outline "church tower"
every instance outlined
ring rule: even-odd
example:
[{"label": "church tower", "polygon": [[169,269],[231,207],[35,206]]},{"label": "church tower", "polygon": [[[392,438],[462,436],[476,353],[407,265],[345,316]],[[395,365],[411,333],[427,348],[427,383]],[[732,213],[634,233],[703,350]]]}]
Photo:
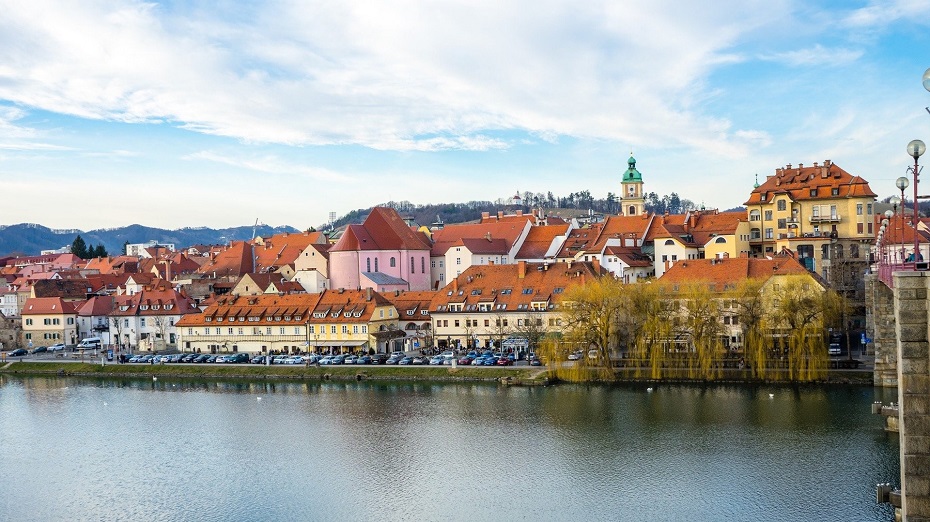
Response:
[{"label": "church tower", "polygon": [[628,160],[628,169],[624,172],[622,180],[622,188],[620,197],[621,209],[620,214],[630,216],[642,215],[645,211],[645,203],[643,189],[642,175],[636,168],[636,161],[632,154]]}]

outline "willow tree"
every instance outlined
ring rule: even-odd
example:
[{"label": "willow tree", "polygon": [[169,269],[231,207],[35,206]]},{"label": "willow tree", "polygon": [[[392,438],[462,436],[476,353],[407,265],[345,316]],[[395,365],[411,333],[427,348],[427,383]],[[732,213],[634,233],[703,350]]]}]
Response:
[{"label": "willow tree", "polygon": [[772,315],[774,325],[779,331],[779,347],[787,362],[789,380],[808,381],[825,377],[828,358],[824,338],[827,324],[834,320],[833,315],[839,308],[835,292],[825,291],[808,276],[790,276],[773,283],[770,294]]},{"label": "willow tree", "polygon": [[666,359],[673,341],[677,337],[675,328],[680,312],[680,305],[676,299],[670,299],[666,293],[667,289],[661,285],[645,284],[640,288],[642,292],[636,305],[643,307],[639,310],[645,317],[642,327],[641,335],[636,340],[634,352],[639,359],[648,362],[649,378],[656,379],[661,379],[666,365]]},{"label": "willow tree", "polygon": [[723,329],[720,319],[720,297],[708,283],[696,282],[686,285],[681,293],[683,299],[681,324],[690,338],[687,355],[689,378],[714,379],[720,376],[721,369],[715,364],[723,354],[723,346],[721,340]]},{"label": "willow tree", "polygon": [[[585,374],[601,379],[611,378],[612,374],[610,361],[611,347],[615,345],[618,337],[619,320],[622,310],[623,282],[611,277],[601,277],[566,292],[563,298],[563,323],[567,341],[573,346],[580,347],[584,352],[582,362],[572,367],[578,369],[588,362],[587,351],[596,350],[598,364],[595,368],[584,370]],[[559,366],[555,370],[562,370],[561,362],[566,353],[564,346],[558,346],[554,343],[549,343],[549,350],[554,352],[549,358]],[[583,378],[573,374],[572,378]]]},{"label": "willow tree", "polygon": [[767,323],[767,307],[762,290],[765,281],[758,279],[745,279],[735,286],[731,293],[736,306],[738,320],[741,328],[745,361],[750,369],[753,377],[760,379],[765,379],[769,363],[769,356],[771,348],[771,338]]}]

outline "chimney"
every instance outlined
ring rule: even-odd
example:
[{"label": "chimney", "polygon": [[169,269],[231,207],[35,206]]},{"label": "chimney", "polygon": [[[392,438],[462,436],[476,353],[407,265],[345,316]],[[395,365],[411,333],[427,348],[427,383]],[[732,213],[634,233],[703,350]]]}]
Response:
[{"label": "chimney", "polygon": [[482,212],[481,215],[482,220],[488,220],[490,216],[490,213],[488,212]]},{"label": "chimney", "polygon": [[595,257],[592,261],[592,267],[595,274],[596,275],[600,273],[600,264],[599,260]]},{"label": "chimney", "polygon": [[516,215],[518,216],[522,216],[523,214],[523,210],[521,209],[517,209],[516,211]]},{"label": "chimney", "polygon": [[503,216],[503,211],[498,211],[497,214],[498,219],[501,219]]},{"label": "chimney", "polygon": [[458,285],[457,276],[455,279],[454,277],[452,282],[453,288],[453,293],[457,292],[458,290]]},{"label": "chimney", "polygon": [[518,277],[519,279],[523,279],[525,277],[526,273],[526,261],[519,261],[518,264]]},{"label": "chimney", "polygon": [[366,301],[371,301],[372,297],[372,289],[369,287],[367,287],[366,290]]}]

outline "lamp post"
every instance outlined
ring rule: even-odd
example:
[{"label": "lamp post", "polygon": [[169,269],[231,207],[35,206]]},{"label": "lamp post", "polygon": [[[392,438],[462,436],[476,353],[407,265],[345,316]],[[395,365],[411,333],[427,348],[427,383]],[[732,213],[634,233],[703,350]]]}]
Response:
[{"label": "lamp post", "polygon": [[[893,196],[888,200],[893,206],[893,210],[891,213],[890,219],[892,220],[892,230],[896,232],[894,236],[896,240],[900,241],[903,245],[903,230],[901,234],[897,234],[898,227],[898,223],[896,222],[896,218],[899,204],[901,203],[901,199],[897,196]],[[894,254],[896,264],[898,260],[898,252],[896,248]],[[888,213],[886,210],[886,216]],[[902,258],[903,261],[903,255]]]},{"label": "lamp post", "polygon": [[[919,251],[919,241],[917,232],[918,209],[918,177],[920,172],[920,168],[918,163],[919,157],[923,155],[926,150],[926,146],[923,141],[916,139],[908,143],[907,148],[908,154],[914,159],[914,163],[913,167],[909,167],[909,171],[913,174],[913,201],[914,213],[913,217],[914,239],[914,260],[915,264],[920,258]],[[924,74],[924,85],[927,86],[927,73]]]},{"label": "lamp post", "polygon": [[897,261],[897,252],[893,245],[895,237],[893,233],[894,228],[891,221],[894,217],[894,211],[890,210],[886,210],[884,214],[885,218],[882,222],[883,224],[887,222],[889,224],[891,231],[889,234],[891,241],[889,242],[892,246],[889,252],[889,260],[890,262],[893,254],[894,254],[895,261],[894,265]]}]

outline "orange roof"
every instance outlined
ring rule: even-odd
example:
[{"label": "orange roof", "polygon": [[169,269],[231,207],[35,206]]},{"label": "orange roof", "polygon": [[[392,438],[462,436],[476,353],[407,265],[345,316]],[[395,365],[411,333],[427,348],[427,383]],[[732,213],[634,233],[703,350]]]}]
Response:
[{"label": "orange roof", "polygon": [[556,257],[561,258],[574,258],[580,253],[601,253],[611,239],[619,241],[632,240],[638,242],[650,232],[650,225],[653,221],[648,215],[632,216],[612,216],[607,217],[603,222],[593,224],[589,227],[572,230]]},{"label": "orange roof", "polygon": [[71,314],[75,313],[75,303],[66,301],[59,297],[39,297],[26,299],[20,315],[42,315]]},{"label": "orange roof", "polygon": [[433,298],[437,296],[437,291],[401,291],[393,293],[386,293],[382,296],[393,304],[397,310],[400,320],[407,321],[428,321],[429,317],[428,313],[430,304]]},{"label": "orange roof", "polygon": [[522,261],[515,264],[499,265],[473,265],[437,292],[430,305],[431,312],[446,312],[449,304],[464,304],[464,311],[479,310],[479,304],[493,307],[489,311],[514,312],[529,310],[532,303],[557,304],[567,289],[608,273],[602,268],[595,269],[593,264],[586,262],[564,263],[530,263]]},{"label": "orange roof", "polygon": [[197,272],[201,274],[214,274],[218,277],[240,276],[246,273],[253,272],[252,245],[244,241],[232,242],[232,244],[216,254],[210,261],[199,268]]},{"label": "orange roof", "polygon": [[[502,253],[507,253],[522,232],[526,224],[526,219],[519,221],[510,220],[502,222],[486,222],[474,224],[457,224],[447,225],[443,228],[432,231],[432,240],[431,257],[444,256],[450,247],[463,244],[462,240],[484,240],[490,242],[498,240],[496,250],[504,249]],[[474,253],[473,247],[480,249],[484,246],[476,243],[468,247]]]},{"label": "orange roof", "polygon": [[[249,326],[266,325],[273,324],[279,326],[306,324],[308,317],[320,300],[321,294],[305,294],[284,295],[270,294],[264,294],[256,296],[224,296],[218,297],[201,313],[194,313],[186,315],[177,322],[178,326],[201,326],[205,324],[219,326],[232,322],[234,318],[251,316],[258,317],[258,321],[249,322]],[[300,323],[296,321],[300,316]],[[280,319],[274,322],[275,317]]]},{"label": "orange roof", "polygon": [[748,221],[745,211],[721,212],[714,210],[706,210],[702,211],[691,211],[685,214],[673,215],[657,215],[647,237],[648,241],[653,241],[657,238],[677,238],[685,244],[696,246],[706,245],[714,236],[735,234],[740,223]]},{"label": "orange roof", "polygon": [[543,259],[548,250],[556,237],[564,235],[568,229],[568,224],[536,226],[530,229],[519,251],[515,257],[518,259]]},{"label": "orange roof", "polygon": [[877,196],[870,188],[867,181],[858,176],[854,176],[839,167],[830,160],[826,160],[822,166],[814,162],[814,166],[806,167],[801,164],[793,168],[791,163],[784,168],[776,168],[776,174],[767,178],[765,182],[753,190],[746,205],[758,205],[772,200],[774,195],[787,194],[793,201],[812,200],[823,200],[853,197],[873,197]]},{"label": "orange roof", "polygon": [[775,275],[808,275],[815,276],[801,265],[797,260],[789,256],[780,256],[775,258],[746,258],[696,259],[681,261],[674,264],[659,278],[659,282],[666,283],[689,283],[699,281],[716,283],[718,289],[722,291],[726,285],[733,284],[749,279],[767,279]]},{"label": "orange roof", "polygon": [[299,255],[310,245],[328,246],[324,235],[319,232],[306,232],[302,233],[284,233],[275,235],[266,239],[258,238],[255,245],[256,270],[265,270],[293,264]]},{"label": "orange roof", "polygon": [[422,233],[414,233],[394,209],[382,207],[375,207],[361,225],[349,225],[342,236],[330,250],[330,252],[367,250],[429,250],[430,246]]}]

